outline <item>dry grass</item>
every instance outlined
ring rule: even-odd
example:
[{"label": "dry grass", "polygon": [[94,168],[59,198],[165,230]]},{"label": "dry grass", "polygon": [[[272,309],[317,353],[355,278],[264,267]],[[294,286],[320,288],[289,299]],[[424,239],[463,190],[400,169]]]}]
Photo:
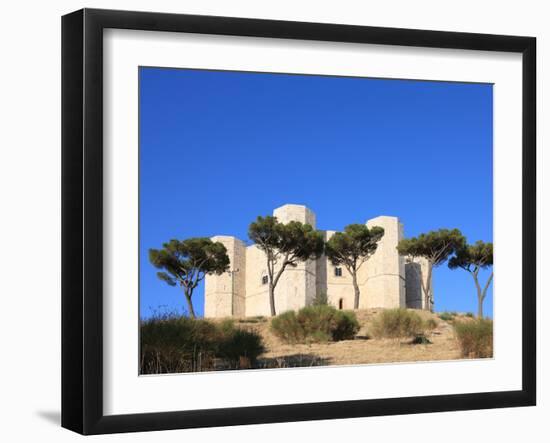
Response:
[{"label": "dry grass", "polygon": [[415,311],[429,327],[424,333],[431,343],[427,344],[411,344],[412,340],[408,338],[373,338],[372,331],[375,320],[384,309],[355,310],[360,325],[360,329],[355,339],[324,343],[298,344],[286,344],[270,332],[270,320],[266,318],[256,323],[240,323],[261,334],[266,350],[258,359],[259,367],[284,367],[334,365],[345,365],[379,363],[447,360],[462,359],[461,349],[455,336],[453,327],[450,323],[440,319],[434,314],[424,311]]},{"label": "dry grass", "polygon": [[469,358],[489,358],[493,356],[493,322],[489,319],[465,319],[461,321],[456,321],[454,325],[455,333],[461,349],[462,356]]},{"label": "dry grass", "polygon": [[[174,368],[168,364],[164,369],[146,370],[142,372],[183,372],[199,370],[208,370],[281,368],[368,364],[448,360],[471,358],[490,357],[491,353],[466,350],[467,343],[459,340],[459,334],[454,330],[464,324],[469,325],[476,321],[463,314],[454,313],[448,322],[436,314],[414,309],[414,316],[419,316],[423,326],[421,336],[415,336],[388,338],[378,337],[373,333],[384,309],[354,310],[360,328],[355,339],[314,343],[287,343],[272,333],[270,317],[257,317],[234,319],[231,323],[224,319],[213,319],[208,322],[196,322],[210,326],[206,329],[218,330],[237,331],[246,338],[249,331],[251,337],[259,337],[264,350],[255,358],[243,358],[239,349],[244,346],[248,348],[250,344],[242,344],[237,340],[233,358],[229,365],[226,358],[219,358],[219,351],[207,349],[196,354],[193,347],[192,367],[187,367],[190,359],[185,355],[186,366]],[[165,347],[171,344],[170,335],[163,330],[157,337]],[[188,336],[189,332],[180,325],[173,330],[174,340],[182,335]],[[163,349],[162,356],[170,359],[172,355]],[[179,353],[183,351],[178,338],[176,348]],[[224,354],[231,350],[224,345]],[[482,332],[489,331],[486,325]],[[200,336],[204,335],[204,331],[200,330]],[[469,340],[474,344],[480,341]],[[192,329],[193,334],[198,332]]]},{"label": "dry grass", "polygon": [[424,334],[427,328],[426,324],[429,320],[424,320],[416,311],[401,308],[397,309],[388,309],[378,314],[372,323],[372,332],[375,338],[403,338],[419,336]]},{"label": "dry grass", "polygon": [[140,325],[140,341],[141,347],[140,374],[149,374],[195,372],[228,369],[246,369],[255,365],[257,357],[265,350],[262,343],[262,338],[257,332],[236,326],[234,321],[230,320],[214,321],[203,319],[194,319],[174,314],[162,315],[142,321]]}]

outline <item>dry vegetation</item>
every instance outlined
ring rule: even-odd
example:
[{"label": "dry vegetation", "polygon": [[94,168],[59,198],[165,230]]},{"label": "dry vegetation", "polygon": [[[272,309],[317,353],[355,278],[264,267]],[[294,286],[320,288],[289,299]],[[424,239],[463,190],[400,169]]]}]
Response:
[{"label": "dry vegetation", "polygon": [[245,328],[237,327],[233,320],[225,320],[217,322],[169,314],[152,318],[141,322],[140,335],[141,348],[140,369],[141,374],[177,373],[184,372],[196,372],[231,369],[243,369],[248,368],[256,364],[256,359],[265,349],[262,343],[262,337],[258,334]]},{"label": "dry vegetation", "polygon": [[[281,367],[360,364],[444,360],[460,359],[464,358],[453,328],[453,322],[473,322],[474,320],[464,315],[455,314],[450,321],[441,320],[438,315],[423,311],[411,311],[419,316],[423,323],[416,336],[389,338],[375,338],[373,331],[377,331],[379,315],[383,313],[384,309],[355,310],[355,312],[360,328],[355,339],[332,342],[303,344],[289,344],[276,337],[271,331],[269,319],[241,319],[238,324],[261,334],[266,351],[258,357],[258,365],[262,367]],[[418,340],[417,337],[423,337],[428,340]],[[470,354],[465,357],[477,357]]]},{"label": "dry vegetation", "polygon": [[[300,318],[299,324],[306,325],[306,334],[302,331],[289,337],[274,329],[271,318],[259,317],[235,319],[195,320],[178,317],[159,318],[142,323],[142,373],[165,373],[257,368],[276,368],[426,361],[492,357],[492,320],[476,320],[469,315],[453,313],[433,314],[425,311],[400,309],[396,310],[372,309],[337,314],[320,307],[321,317],[310,314],[320,308],[308,309],[300,315],[292,313],[281,325],[295,334],[295,318]],[[307,330],[321,321],[321,325],[330,324],[332,329],[328,329],[320,335]],[[341,331],[342,324],[346,326],[347,336],[334,336],[334,330]],[[349,335],[348,325],[352,325],[353,334]]]},{"label": "dry vegetation", "polygon": [[454,325],[456,337],[460,345],[462,356],[466,358],[488,358],[492,357],[493,351],[493,322],[489,319],[477,319],[465,321],[456,320]]},{"label": "dry vegetation", "polygon": [[355,338],[360,326],[353,311],[342,311],[328,305],[319,305],[315,306],[308,306],[296,311],[289,311],[279,315],[271,320],[271,332],[284,342],[289,344],[308,343],[334,342],[344,340],[351,340]]}]

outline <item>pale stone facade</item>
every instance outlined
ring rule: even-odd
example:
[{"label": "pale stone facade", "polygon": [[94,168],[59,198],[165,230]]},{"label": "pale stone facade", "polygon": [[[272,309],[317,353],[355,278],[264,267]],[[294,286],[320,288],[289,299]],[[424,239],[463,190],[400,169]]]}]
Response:
[{"label": "pale stone facade", "polygon": [[[358,273],[358,282],[360,290],[360,308],[394,308],[398,307],[425,308],[419,278],[426,278],[428,264],[424,259],[417,263],[405,263],[405,259],[397,253],[396,246],[403,237],[403,226],[397,217],[381,216],[367,221],[366,225],[384,227],[385,233],[372,257],[362,265]],[[247,246],[239,239],[229,236],[215,236],[211,240],[221,242],[226,246],[230,260],[230,271],[220,276],[208,275],[205,280],[205,317],[252,316],[270,316],[265,254],[255,245]],[[330,304],[340,309],[352,309],[354,298],[352,279],[344,266],[334,267],[325,255],[318,259],[301,263],[294,267],[288,267],[284,272],[275,290],[275,305],[277,313],[298,309],[311,304],[317,294],[325,293]],[[287,223],[294,220],[316,227],[316,215],[306,206],[287,204],[274,210],[273,214],[280,222]],[[322,231],[326,241],[337,231]]]}]

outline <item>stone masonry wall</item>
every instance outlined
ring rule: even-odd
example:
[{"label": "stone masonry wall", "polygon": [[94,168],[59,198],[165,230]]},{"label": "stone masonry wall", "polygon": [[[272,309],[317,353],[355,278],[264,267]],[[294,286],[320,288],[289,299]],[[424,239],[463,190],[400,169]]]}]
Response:
[{"label": "stone masonry wall", "polygon": [[[329,304],[337,308],[348,309],[353,309],[354,303],[354,292],[352,279],[351,275],[343,265],[338,266],[334,266],[324,254],[318,261],[318,270],[320,263],[325,271],[323,275],[318,275],[318,290],[327,294]],[[328,241],[336,231],[325,231],[325,241]],[[336,275],[335,268],[341,268],[341,276]]]},{"label": "stone masonry wall", "polygon": [[246,277],[246,249],[244,243],[240,240],[234,237],[228,236],[216,236],[211,238],[212,241],[221,242],[226,247],[228,256],[230,260],[230,266],[229,271],[236,271],[234,272],[227,272],[221,275],[208,275],[205,279],[205,300],[204,313],[206,317],[245,316],[245,299],[246,291],[245,287]]},{"label": "stone masonry wall", "polygon": [[396,248],[398,243],[403,237],[403,227],[397,217],[381,216],[370,220],[366,223],[369,228],[376,226],[382,227],[385,231],[376,251],[362,267],[359,272],[359,281],[361,293],[360,308],[393,308],[405,306],[405,271],[404,260],[399,255]]}]

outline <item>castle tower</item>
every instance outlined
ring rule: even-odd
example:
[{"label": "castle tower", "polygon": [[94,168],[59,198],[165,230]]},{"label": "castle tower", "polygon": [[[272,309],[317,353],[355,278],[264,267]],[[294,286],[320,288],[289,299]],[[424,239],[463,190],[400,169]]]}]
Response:
[{"label": "castle tower", "polygon": [[215,236],[210,239],[215,242],[221,242],[226,248],[230,263],[229,271],[221,275],[207,275],[205,279],[205,289],[204,296],[205,300],[204,313],[205,317],[223,317],[230,316],[241,317],[245,316],[246,253],[246,248],[244,243],[240,240],[234,237],[228,236]]},{"label": "castle tower", "polygon": [[[312,302],[316,289],[316,262],[312,260],[306,263],[302,262],[295,267],[287,266],[275,289],[275,309],[278,314],[290,310],[297,310]],[[265,254],[257,246],[253,245],[246,248],[246,264],[247,268],[246,291],[246,316],[255,316],[259,315],[270,316],[270,311],[267,278],[267,267]],[[287,223],[291,221],[296,221],[309,224],[314,227],[316,222],[314,212],[302,205],[286,204],[274,210],[273,215],[282,223]],[[276,265],[275,272],[278,269]]]},{"label": "castle tower", "polygon": [[[275,290],[275,306],[278,314],[290,310],[296,310],[306,305],[311,304],[315,296],[316,290],[316,262],[313,260],[305,262],[299,262],[296,267],[287,266]],[[278,221],[285,224],[291,221],[296,221],[316,227],[316,216],[310,209],[302,205],[286,204],[273,210],[273,215],[277,217]]]},{"label": "castle tower", "polygon": [[380,216],[370,220],[365,224],[370,228],[376,226],[384,228],[385,232],[379,243],[376,251],[360,269],[358,277],[361,294],[359,308],[397,308],[406,306],[405,269],[405,262],[396,249],[398,243],[403,237],[403,226],[397,217]]},{"label": "castle tower", "polygon": [[[406,278],[406,304],[407,308],[420,309],[425,309],[430,310],[433,306],[433,302],[430,307],[427,305],[422,286],[422,282],[427,286],[427,279],[429,263],[427,259],[423,258],[418,258],[413,262],[407,263],[405,264]],[[431,285],[431,291],[433,295],[433,279]]]}]

